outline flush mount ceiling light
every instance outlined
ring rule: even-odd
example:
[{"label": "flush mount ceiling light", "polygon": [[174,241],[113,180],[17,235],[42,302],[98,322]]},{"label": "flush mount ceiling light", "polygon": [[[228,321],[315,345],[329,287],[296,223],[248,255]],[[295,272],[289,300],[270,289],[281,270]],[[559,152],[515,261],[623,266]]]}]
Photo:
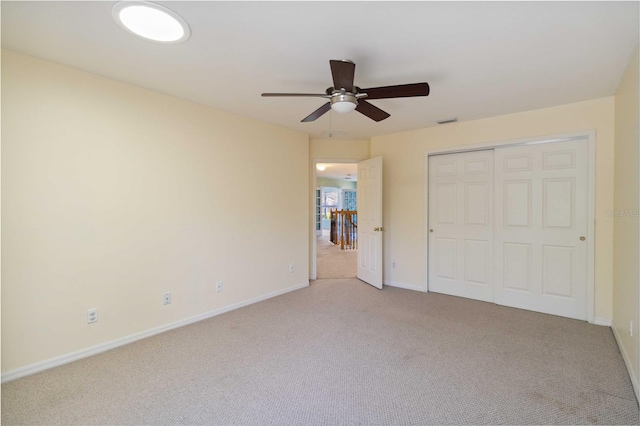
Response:
[{"label": "flush mount ceiling light", "polygon": [[184,42],[190,37],[190,30],[188,25],[181,17],[171,10],[159,5],[153,3],[142,1],[124,1],[116,3],[112,10],[112,15],[116,22],[125,29],[130,32],[146,39],[161,43],[172,44]]},{"label": "flush mount ceiling light", "polygon": [[316,167],[317,170],[320,171],[324,171],[326,168],[326,166],[322,164],[317,164]]}]

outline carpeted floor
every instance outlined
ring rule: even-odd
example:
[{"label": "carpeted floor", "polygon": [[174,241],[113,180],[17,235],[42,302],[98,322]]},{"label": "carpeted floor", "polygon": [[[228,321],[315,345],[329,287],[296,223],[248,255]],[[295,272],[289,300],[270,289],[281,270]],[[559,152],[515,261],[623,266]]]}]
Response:
[{"label": "carpeted floor", "polygon": [[317,238],[317,254],[316,258],[317,276],[318,279],[336,278],[351,278],[357,276],[357,250],[342,250],[329,241],[328,234]]},{"label": "carpeted floor", "polygon": [[316,281],[309,287],[150,338],[93,357],[2,385],[2,424],[478,424],[638,424],[639,412],[628,375],[610,329],[573,320],[443,295],[385,287],[382,292],[355,279]]}]

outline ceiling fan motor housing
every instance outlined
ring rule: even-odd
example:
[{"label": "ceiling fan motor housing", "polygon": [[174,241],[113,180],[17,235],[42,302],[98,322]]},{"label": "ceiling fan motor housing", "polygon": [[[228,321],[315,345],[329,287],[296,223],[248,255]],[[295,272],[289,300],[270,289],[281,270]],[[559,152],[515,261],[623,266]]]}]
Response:
[{"label": "ceiling fan motor housing", "polygon": [[331,98],[331,103],[333,104],[339,102],[350,102],[356,105],[357,105],[357,98],[354,94],[346,92],[347,93],[337,93],[332,95]]}]

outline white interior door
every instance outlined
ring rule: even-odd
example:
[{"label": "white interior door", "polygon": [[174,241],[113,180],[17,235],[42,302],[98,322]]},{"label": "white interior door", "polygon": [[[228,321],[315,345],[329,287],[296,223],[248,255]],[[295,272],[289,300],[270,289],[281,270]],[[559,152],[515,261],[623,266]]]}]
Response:
[{"label": "white interior door", "polygon": [[493,183],[493,150],[480,151],[430,156],[428,170],[429,196],[429,264],[428,285],[430,291],[487,301],[493,301]]},{"label": "white interior door", "polygon": [[357,277],[377,288],[382,289],[383,276],[382,263],[382,157],[376,157],[358,163],[358,184],[357,197],[358,219],[358,256]]},{"label": "white interior door", "polygon": [[495,258],[495,303],[583,320],[587,320],[587,253],[588,163],[588,146],[583,140],[495,149]]}]

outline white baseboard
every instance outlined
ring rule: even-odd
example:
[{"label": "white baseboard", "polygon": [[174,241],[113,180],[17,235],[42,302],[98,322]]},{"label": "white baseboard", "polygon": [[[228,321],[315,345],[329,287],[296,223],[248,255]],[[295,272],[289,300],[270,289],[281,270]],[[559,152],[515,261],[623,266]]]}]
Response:
[{"label": "white baseboard", "polygon": [[626,352],[625,347],[621,344],[621,340],[619,335],[612,323],[611,328],[613,332],[616,342],[619,348],[628,371],[629,376],[631,380],[636,397],[637,400],[640,401],[640,389],[638,379],[634,374],[634,370],[631,366],[631,360]]},{"label": "white baseboard", "polygon": [[244,301],[210,311],[141,332],[106,342],[90,347],[31,364],[3,373],[1,377],[1,382],[3,383],[82,359],[152,336],[174,329],[191,324],[237,309],[300,289],[310,285],[306,282]]},{"label": "white baseboard", "polygon": [[594,317],[594,319],[593,324],[597,325],[610,327],[612,326],[612,322],[611,319],[607,318],[598,317]]},{"label": "white baseboard", "polygon": [[424,292],[426,291],[422,288],[418,286],[402,283],[385,280],[384,280],[383,284],[387,286],[394,287],[411,290],[416,291]]}]

